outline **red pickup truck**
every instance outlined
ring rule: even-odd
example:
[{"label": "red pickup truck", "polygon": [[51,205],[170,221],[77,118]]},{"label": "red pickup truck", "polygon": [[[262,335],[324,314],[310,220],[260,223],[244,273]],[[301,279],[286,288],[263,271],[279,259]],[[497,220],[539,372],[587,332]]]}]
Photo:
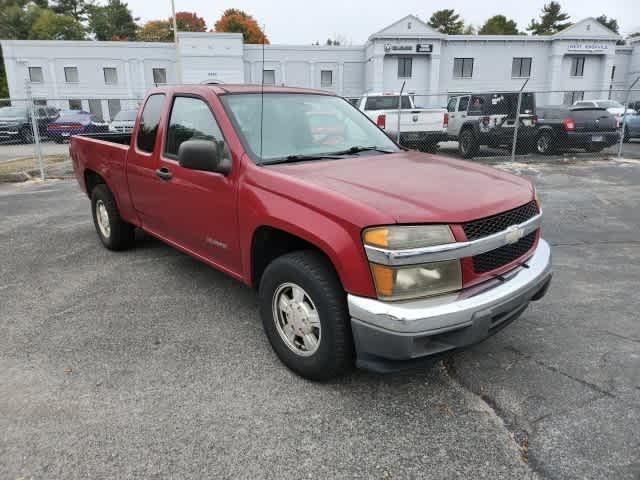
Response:
[{"label": "red pickup truck", "polygon": [[238,85],[205,85],[154,89],[146,96],[131,134],[103,134],[72,137],[70,148],[76,178],[91,200],[94,223],[100,240],[108,249],[119,250],[132,246],[136,227],[259,290],[261,316],[268,339],[282,362],[300,375],[313,379],[329,378],[344,372],[354,365],[383,372],[403,368],[446,351],[476,343],[503,328],[546,293],[552,274],[550,246],[540,237],[541,211],[533,184],[525,179],[481,165],[405,150],[393,142],[372,121],[344,99],[325,92],[303,89]]}]

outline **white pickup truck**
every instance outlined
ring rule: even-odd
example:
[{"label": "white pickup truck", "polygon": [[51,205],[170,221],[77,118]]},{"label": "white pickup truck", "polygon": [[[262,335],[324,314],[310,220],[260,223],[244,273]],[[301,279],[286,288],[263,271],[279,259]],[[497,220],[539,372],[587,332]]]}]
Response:
[{"label": "white pickup truck", "polygon": [[400,143],[404,146],[424,151],[433,150],[439,142],[447,140],[446,109],[442,108],[417,108],[411,95],[403,94],[401,100],[397,93],[369,93],[362,96],[355,105],[395,140],[397,139],[398,125],[399,102],[401,101],[400,110]]}]

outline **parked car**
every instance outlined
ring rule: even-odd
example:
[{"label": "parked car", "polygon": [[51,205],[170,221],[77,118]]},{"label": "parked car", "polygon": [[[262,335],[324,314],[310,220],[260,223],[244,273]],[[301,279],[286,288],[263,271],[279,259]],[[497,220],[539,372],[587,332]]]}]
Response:
[{"label": "parked car", "polygon": [[[437,354],[483,340],[513,322],[531,302],[545,296],[552,274],[550,246],[540,237],[541,211],[532,181],[486,166],[402,149],[346,100],[327,92],[304,89],[242,85],[207,86],[193,85],[152,89],[148,94],[132,134],[77,135],[71,138],[70,155],[77,180],[89,198],[97,235],[106,248],[119,251],[132,245],[136,227],[257,289],[265,334],[281,361],[298,374],[311,379],[331,378],[348,370],[352,365],[382,371],[415,364]],[[313,111],[343,119],[343,141],[329,146],[315,137],[308,117]],[[237,319],[228,318],[229,329]]]},{"label": "parked car", "polygon": [[400,144],[406,147],[427,151],[433,150],[437,146],[438,142],[446,140],[445,110],[439,107],[435,108],[417,108],[411,95],[403,94],[401,100],[399,94],[390,92],[386,93],[369,93],[362,96],[356,106],[394,139],[397,139],[398,125],[398,108],[401,102],[400,115]]},{"label": "parked car", "polygon": [[88,112],[80,110],[64,110],[60,112],[58,119],[48,124],[47,129],[48,136],[58,143],[68,140],[72,135],[106,132],[108,131],[108,124],[98,118],[94,115]]},{"label": "parked car", "polygon": [[109,131],[115,133],[130,133],[135,125],[135,121],[137,113],[137,110],[122,110],[116,114],[114,118],[109,125]]},{"label": "parked car", "polygon": [[640,113],[636,113],[626,114],[626,120],[624,123],[624,141],[627,142],[634,138],[640,138]]},{"label": "parked car", "polygon": [[[31,111],[23,106],[8,106],[0,108],[0,140],[8,140],[17,141],[25,143],[32,143],[34,140],[33,127],[31,117]],[[39,134],[43,137],[47,131],[47,125],[58,117],[58,110],[53,107],[38,106],[34,107],[36,115],[36,122]]]},{"label": "parked car", "polygon": [[[480,147],[484,145],[495,148],[505,146],[512,147],[517,114],[518,93],[500,93],[478,94],[455,96],[450,98],[447,107],[447,132],[449,139],[458,141],[458,152],[464,158],[473,158],[478,152]],[[530,150],[535,134],[535,94],[523,92],[520,111],[517,148],[518,152],[525,153]]]},{"label": "parked car", "polygon": [[[593,100],[586,100],[578,101],[574,102],[573,106],[580,107],[593,107],[604,108],[610,113],[615,116],[620,124],[625,110],[625,106],[621,103],[617,101],[613,100],[605,99],[595,99]],[[631,114],[637,112],[629,106],[627,109],[627,113]]]},{"label": "parked car", "polygon": [[552,154],[563,149],[576,148],[584,149],[589,152],[597,152],[616,143],[619,139],[619,134],[617,128],[617,119],[604,108],[588,106],[549,106],[538,108],[536,151],[541,154]]}]

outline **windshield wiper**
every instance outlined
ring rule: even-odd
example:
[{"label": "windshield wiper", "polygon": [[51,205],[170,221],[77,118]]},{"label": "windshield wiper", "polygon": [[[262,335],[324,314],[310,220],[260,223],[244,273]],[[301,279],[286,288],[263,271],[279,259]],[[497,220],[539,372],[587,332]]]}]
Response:
[{"label": "windshield wiper", "polygon": [[341,157],[336,154],[333,153],[329,154],[297,154],[289,155],[285,157],[273,159],[268,161],[264,161],[259,164],[263,165],[268,165],[294,162],[314,160],[325,159],[340,159]]},{"label": "windshield wiper", "polygon": [[343,155],[354,154],[367,151],[374,151],[387,154],[390,153],[396,153],[392,150],[386,149],[380,147],[374,146],[353,146],[349,148],[338,152],[332,152],[332,155]]}]

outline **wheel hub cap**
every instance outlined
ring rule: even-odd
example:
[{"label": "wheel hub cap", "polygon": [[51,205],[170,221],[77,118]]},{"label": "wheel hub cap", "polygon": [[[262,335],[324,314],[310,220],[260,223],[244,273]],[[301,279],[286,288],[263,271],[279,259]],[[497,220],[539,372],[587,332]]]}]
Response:
[{"label": "wheel hub cap", "polygon": [[106,207],[102,200],[98,200],[96,204],[96,217],[99,229],[104,237],[108,238],[110,235],[110,226],[108,214]]},{"label": "wheel hub cap", "polygon": [[319,346],[321,338],[321,326],[317,310],[310,296],[299,286],[293,283],[285,283],[277,288],[273,297],[273,316],[279,335],[290,350],[301,356],[309,356],[316,352]]}]

